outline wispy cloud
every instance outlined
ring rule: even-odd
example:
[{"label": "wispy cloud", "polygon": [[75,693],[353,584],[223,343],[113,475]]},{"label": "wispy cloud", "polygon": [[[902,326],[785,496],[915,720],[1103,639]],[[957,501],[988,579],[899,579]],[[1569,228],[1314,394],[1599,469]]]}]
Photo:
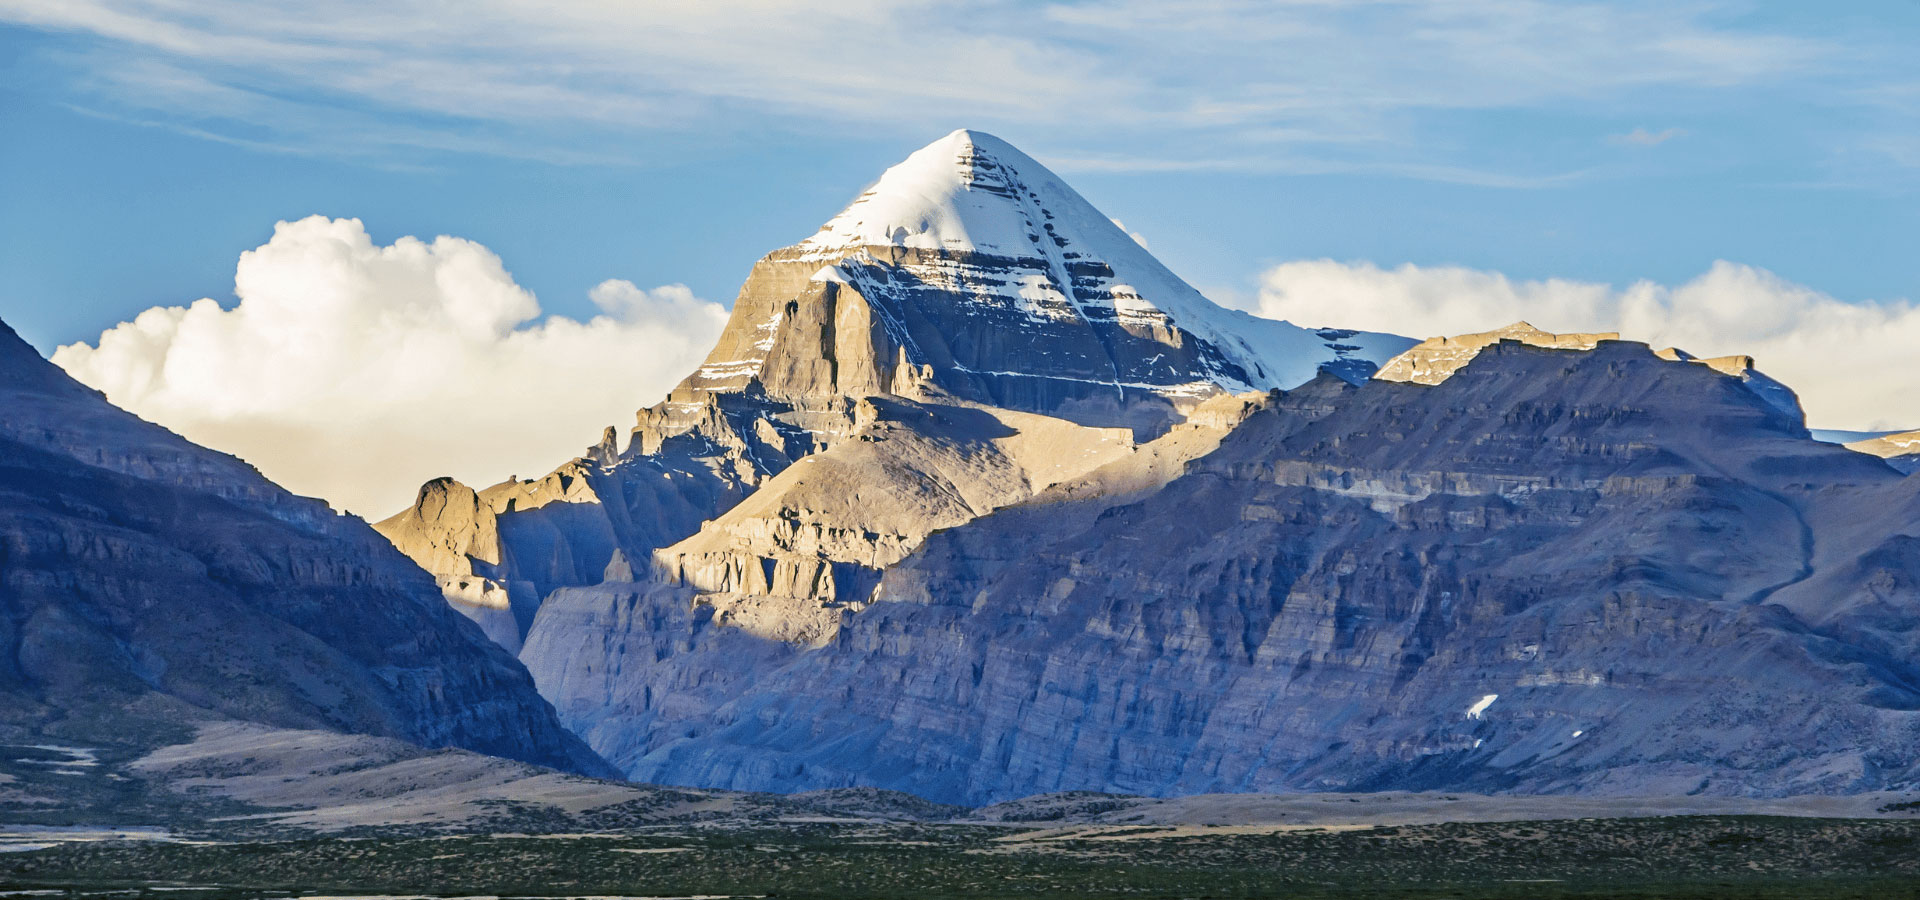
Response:
[{"label": "wispy cloud", "polygon": [[1536,174],[1503,172],[1469,167],[1380,160],[1298,157],[1279,155],[1228,157],[1158,157],[1102,154],[1089,156],[1044,155],[1040,160],[1055,170],[1071,173],[1101,173],[1234,172],[1295,175],[1335,175],[1360,174],[1496,188],[1525,189],[1561,186],[1582,180],[1593,174],[1592,169]]},{"label": "wispy cloud", "polygon": [[1650,131],[1643,127],[1636,127],[1629,132],[1623,134],[1609,135],[1608,142],[1618,145],[1649,147],[1656,146],[1685,135],[1687,132],[1682,128],[1671,127],[1658,131]]},{"label": "wispy cloud", "polygon": [[1724,89],[1769,83],[1825,65],[1844,54],[1825,41],[1726,24],[1712,5],[1693,3],[1565,3],[1542,0],[1392,0],[1365,3],[1184,0],[1033,4],[1008,0],[962,5],[924,0],[846,0],[823,6],[756,0],[716,0],[695,4],[475,0],[453,7],[424,0],[368,0],[294,7],[227,0],[0,0],[0,19],[69,37],[49,60],[91,104],[211,134],[359,155],[460,151],[550,158],[631,154],[635,134],[829,130],[854,125],[931,134],[958,124],[1015,130],[1062,156],[1092,159],[1119,140],[1196,168],[1272,169],[1271,157],[1357,160],[1415,178],[1525,185],[1544,177],[1500,171],[1463,149],[1421,139],[1432,118],[1473,111],[1577,106],[1669,87]]}]

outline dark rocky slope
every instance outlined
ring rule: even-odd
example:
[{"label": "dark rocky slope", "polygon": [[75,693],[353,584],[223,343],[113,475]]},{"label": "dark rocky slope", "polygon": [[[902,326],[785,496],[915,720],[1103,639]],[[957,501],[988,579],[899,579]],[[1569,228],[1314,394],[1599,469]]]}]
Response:
[{"label": "dark rocky slope", "polygon": [[68,378],[0,323],[0,737],[146,745],[185,738],[195,724],[224,719],[379,735],[427,746],[454,746],[583,773],[612,774],[604,762],[559,724],[521,665],[446,606],[432,580],[356,517],[338,516],[323,503],[288,494],[233,457],[209,451],[120,410]]},{"label": "dark rocky slope", "polygon": [[1141,792],[1444,789],[1523,792],[1781,794],[1908,788],[1920,777],[1920,487],[1874,458],[1811,441],[1800,421],[1714,368],[1658,358],[1643,345],[1603,341],[1591,352],[1549,350],[1499,342],[1438,386],[1324,378],[1276,397],[1163,489],[1007,509],[940,533],[885,574],[878,597],[820,650],[803,650],[712,625],[683,588],[642,584],[563,589],[540,611],[523,657],[564,716],[633,778],[770,791],[862,784],[972,804],[1067,788]]}]

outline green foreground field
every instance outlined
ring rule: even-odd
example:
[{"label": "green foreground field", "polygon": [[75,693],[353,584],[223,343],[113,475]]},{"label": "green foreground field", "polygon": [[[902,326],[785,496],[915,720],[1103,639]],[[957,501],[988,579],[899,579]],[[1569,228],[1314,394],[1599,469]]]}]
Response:
[{"label": "green foreground field", "polygon": [[308,893],[366,896],[624,897],[940,898],[1055,897],[1101,898],[1920,898],[1920,821],[1703,816],[1327,829],[1081,826],[1062,829],[820,822],[750,828],[673,826],[612,834],[391,836],[192,843],[74,843],[0,856],[0,890],[204,900]]}]

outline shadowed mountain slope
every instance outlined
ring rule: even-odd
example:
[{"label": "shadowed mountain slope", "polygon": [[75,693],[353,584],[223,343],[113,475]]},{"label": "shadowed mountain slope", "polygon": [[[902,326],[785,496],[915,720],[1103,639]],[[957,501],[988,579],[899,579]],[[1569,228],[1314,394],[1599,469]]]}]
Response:
[{"label": "shadowed mountain slope", "polygon": [[1161,489],[1082,493],[1086,499],[1015,506],[938,533],[883,576],[876,599],[819,649],[805,650],[714,625],[682,587],[636,584],[561,590],[540,611],[524,657],[564,717],[631,777],[669,783],[775,790],[868,784],[969,804],[1069,788],[1137,792],[1441,789],[1627,795],[1695,792],[1768,796],[1910,788],[1920,775],[1920,486],[1875,459],[1811,440],[1802,423],[1735,375],[1609,340],[1586,352],[1544,349],[1496,341],[1438,385],[1320,379],[1271,400]]},{"label": "shadowed mountain slope", "polygon": [[37,736],[144,747],[180,738],[195,723],[227,719],[391,737],[426,746],[454,746],[583,773],[609,774],[605,763],[559,724],[522,667],[446,606],[430,579],[357,518],[338,516],[322,502],[290,495],[235,458],[202,448],[117,408],[71,380],[0,323],[0,734],[15,740]]}]

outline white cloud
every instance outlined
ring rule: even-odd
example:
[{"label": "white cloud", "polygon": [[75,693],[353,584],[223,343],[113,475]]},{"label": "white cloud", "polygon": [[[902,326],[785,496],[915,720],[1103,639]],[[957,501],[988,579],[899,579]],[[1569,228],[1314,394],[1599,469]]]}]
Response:
[{"label": "white cloud", "polygon": [[406,236],[387,246],[375,245],[359,220],[316,217],[278,224],[270,241],[241,255],[234,284],[239,303],[230,310],[207,298],[183,307],[155,307],[103,333],[96,345],[77,343],[58,348],[52,360],[114,402],[198,442],[242,456],[283,485],[375,519],[406,505],[421,481],[444,474],[483,486],[512,475],[536,476],[582,451],[606,424],[629,426],[635,409],[655,402],[701,360],[724,324],[727,312],[677,284],[646,291],[624,281],[606,281],[590,293],[604,314],[587,321],[544,317],[535,297],[516,283],[495,254],[473,241],[443,236],[429,242]]},{"label": "white cloud", "polygon": [[1699,356],[1751,354],[1761,369],[1797,390],[1812,422],[1821,427],[1871,429],[1920,427],[1920,370],[1915,367],[1915,348],[1920,346],[1920,308],[1908,300],[1850,304],[1761,269],[1720,260],[1701,276],[1675,287],[1643,281],[1623,287],[1567,280],[1513,281],[1500,273],[1459,267],[1380,266],[1319,260],[1285,263],[1264,272],[1255,310],[1267,317],[1428,337],[1490,330],[1522,319],[1551,332],[1612,331],[1656,347],[1677,346]]}]

